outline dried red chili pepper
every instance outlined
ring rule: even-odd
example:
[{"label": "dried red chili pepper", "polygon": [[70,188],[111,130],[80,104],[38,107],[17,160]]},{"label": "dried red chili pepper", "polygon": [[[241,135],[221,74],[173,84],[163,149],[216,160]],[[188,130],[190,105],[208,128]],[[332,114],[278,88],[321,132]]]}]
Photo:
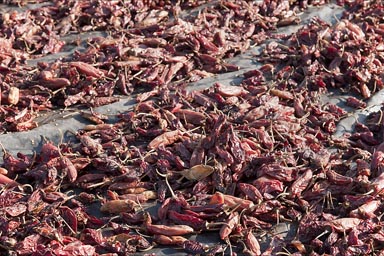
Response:
[{"label": "dried red chili pepper", "polygon": [[186,225],[190,226],[191,227],[196,231],[200,230],[204,228],[206,223],[204,220],[197,217],[185,214],[182,214],[172,210],[169,210],[168,213],[168,218],[177,224]]},{"label": "dried red chili pepper", "polygon": [[148,224],[148,222],[145,226],[145,227],[148,233],[153,234],[171,236],[178,236],[190,234],[194,232],[193,228],[189,226],[185,225],[174,225],[170,226],[162,225]]},{"label": "dried red chili pepper", "polygon": [[239,214],[236,212],[233,212],[229,218],[227,223],[223,224],[222,228],[220,230],[220,237],[223,241],[224,240],[228,239],[228,237],[232,232],[236,225],[239,224]]},{"label": "dried red chili pepper", "polygon": [[188,239],[181,236],[172,236],[158,235],[154,235],[153,237],[155,242],[161,245],[177,245],[179,246],[183,244],[183,243]]}]

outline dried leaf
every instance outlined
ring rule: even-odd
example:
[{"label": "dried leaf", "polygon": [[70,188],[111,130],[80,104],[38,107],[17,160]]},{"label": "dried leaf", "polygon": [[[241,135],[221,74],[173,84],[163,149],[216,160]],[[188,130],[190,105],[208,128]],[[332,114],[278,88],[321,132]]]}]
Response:
[{"label": "dried leaf", "polygon": [[204,165],[195,165],[197,166],[193,166],[192,168],[181,171],[181,173],[186,179],[194,181],[199,181],[207,177],[214,172],[214,168],[212,166]]},{"label": "dried leaf", "polygon": [[16,87],[10,87],[8,97],[8,103],[11,105],[16,105],[19,101],[19,89]]}]

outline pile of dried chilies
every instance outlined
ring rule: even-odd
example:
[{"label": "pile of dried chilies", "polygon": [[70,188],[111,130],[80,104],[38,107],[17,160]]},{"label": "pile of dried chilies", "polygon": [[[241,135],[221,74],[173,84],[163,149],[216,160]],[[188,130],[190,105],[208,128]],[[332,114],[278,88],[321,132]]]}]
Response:
[{"label": "pile of dried chilies", "polygon": [[[0,108],[0,132],[31,130],[39,124],[34,120],[40,111],[58,108],[83,105],[96,107],[114,102],[120,98],[116,95],[129,95],[135,90],[149,90],[174,84],[178,85],[208,77],[220,73],[238,70],[237,66],[227,63],[226,59],[243,52],[253,45],[257,45],[269,38],[277,37],[271,33],[278,27],[297,23],[299,19],[297,13],[306,7],[305,0],[290,4],[285,1],[258,2],[238,1],[216,1],[211,3],[196,14],[187,15],[192,7],[202,5],[204,1],[182,1],[178,4],[170,1],[113,1],[99,0],[89,1],[55,0],[44,6],[22,12],[11,12],[3,13],[0,18],[0,82],[1,103]],[[71,56],[51,63],[41,62],[34,68],[25,64],[26,60],[60,52],[66,45],[64,39],[75,33],[100,30],[109,33],[108,37],[91,38],[85,51],[77,51]],[[68,46],[80,43],[76,40],[67,42]]]},{"label": "pile of dried chilies", "polygon": [[[368,254],[383,255],[384,232],[383,228],[384,154],[384,108],[369,115],[366,122],[355,124],[355,133],[337,137],[333,136],[338,121],[349,114],[334,104],[320,102],[320,96],[335,90],[351,93],[345,104],[357,108],[365,108],[364,100],[382,87],[383,46],[381,27],[384,23],[384,7],[381,2],[373,2],[369,5],[357,1],[344,3],[348,7],[342,19],[332,26],[316,18],[297,32],[267,45],[258,58],[264,64],[260,68],[244,73],[244,79],[239,86],[229,86],[218,83],[203,91],[188,91],[176,86],[150,85],[156,90],[138,96],[135,108],[119,115],[119,121],[113,124],[97,113],[91,113],[94,123],[77,132],[78,143],[64,142],[58,145],[48,142],[33,156],[5,154],[0,176],[0,183],[6,184],[0,195],[0,246],[15,255],[122,255],[149,250],[155,246],[173,246],[193,255],[277,255],[357,255]],[[76,55],[74,60],[47,65],[32,77],[56,85],[67,80],[71,84],[90,84],[101,79],[112,83],[117,62],[132,61],[116,58],[97,68],[83,65],[119,52],[104,39],[96,39],[93,48]],[[275,234],[262,251],[260,241],[276,223],[288,222],[297,227],[295,238],[288,239]],[[180,54],[162,58],[153,56],[158,66],[139,64],[135,79],[158,67],[171,69],[181,62],[168,59],[186,57]],[[223,242],[211,245],[189,239],[192,235],[204,232],[216,233]],[[227,3],[225,10],[244,11],[243,1]],[[149,38],[132,36],[128,40],[141,44]],[[135,83],[142,85],[148,82],[148,76],[144,76]],[[191,49],[193,62],[202,53]],[[155,212],[147,209],[154,201],[158,207]],[[207,45],[201,42],[200,46],[207,51]]]}]

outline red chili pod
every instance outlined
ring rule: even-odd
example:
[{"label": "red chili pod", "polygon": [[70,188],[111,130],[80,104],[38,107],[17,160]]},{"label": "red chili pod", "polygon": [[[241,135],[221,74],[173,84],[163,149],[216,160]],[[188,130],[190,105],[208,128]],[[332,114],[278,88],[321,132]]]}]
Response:
[{"label": "red chili pod", "polygon": [[40,157],[43,162],[47,162],[52,159],[58,157],[60,157],[61,153],[59,148],[51,142],[46,142],[48,143],[43,144],[40,152]]},{"label": "red chili pod", "polygon": [[190,234],[194,232],[194,230],[192,227],[185,225],[160,225],[150,224],[146,224],[146,229],[148,233],[153,234],[157,234],[169,236],[180,236]]},{"label": "red chili pod", "polygon": [[307,251],[304,244],[300,241],[298,240],[295,240],[291,241],[291,244],[301,253],[306,254],[307,252]]},{"label": "red chili pod", "polygon": [[206,222],[204,220],[194,216],[179,213],[173,210],[169,210],[168,213],[168,215],[169,219],[173,220],[176,224],[180,224],[182,225],[186,224],[190,226],[195,230],[200,230],[204,227]]},{"label": "red chili pod", "polygon": [[78,174],[77,170],[74,165],[69,158],[68,158],[64,156],[60,157],[60,163],[62,172],[67,176],[70,182],[74,182],[77,178]]},{"label": "red chili pod", "polygon": [[202,243],[195,241],[191,240],[187,240],[183,242],[183,249],[188,253],[194,255],[203,255],[207,248]]},{"label": "red chili pod", "polygon": [[79,72],[92,77],[97,78],[101,78],[103,75],[104,74],[100,69],[96,68],[89,64],[84,62],[76,61],[78,62],[71,62],[70,65],[76,68]]},{"label": "red chili pod", "polygon": [[226,195],[219,192],[216,192],[212,197],[210,201],[210,204],[221,204],[222,199],[220,198],[223,198],[224,202],[224,204],[231,208],[235,208],[239,210],[237,211],[241,211],[245,209],[252,209],[250,208],[254,207],[254,203],[252,201],[244,199],[230,195]]},{"label": "red chili pod", "polygon": [[360,92],[364,99],[366,99],[370,97],[371,96],[371,92],[367,85],[368,84],[366,84],[362,82],[361,82],[359,86]]},{"label": "red chili pod", "polygon": [[145,191],[139,194],[123,194],[118,197],[118,198],[123,200],[128,199],[137,202],[143,203],[148,201],[149,200],[153,199],[157,199],[157,193],[153,191]]},{"label": "red chili pod", "polygon": [[101,206],[100,211],[109,213],[113,213],[132,212],[136,212],[134,211],[138,208],[138,204],[134,201],[128,199],[122,200],[119,199],[115,200],[111,200],[107,202],[106,202]]},{"label": "red chili pod", "polygon": [[373,200],[362,205],[356,209],[350,212],[349,216],[351,217],[362,218],[373,218],[377,216],[374,213],[379,207],[381,204],[382,203],[378,200]]},{"label": "red chili pod", "polygon": [[379,176],[372,180],[370,184],[369,185],[370,188],[374,190],[374,192],[380,195],[384,193],[384,172],[379,175]]},{"label": "red chili pod", "polygon": [[76,170],[81,170],[83,169],[91,163],[91,160],[89,158],[81,157],[76,157],[78,158],[71,159],[72,164],[75,166]]},{"label": "red chili pod", "polygon": [[368,105],[363,101],[358,99],[355,97],[351,96],[346,99],[346,105],[354,108],[364,108]]},{"label": "red chili pod", "polygon": [[206,119],[206,115],[203,113],[195,111],[188,109],[180,109],[176,111],[175,110],[175,115],[185,122],[197,125],[200,125],[204,123]]},{"label": "red chili pod", "polygon": [[214,85],[215,91],[224,97],[237,96],[247,95],[249,92],[242,87],[240,86],[236,86],[226,85],[218,83],[215,83]]},{"label": "red chili pod", "polygon": [[293,94],[292,93],[288,91],[284,91],[277,89],[271,89],[270,92],[271,94],[280,98],[280,99],[287,100],[293,100],[295,98]]},{"label": "red chili pod", "polygon": [[326,171],[326,174],[329,180],[334,183],[340,185],[345,185],[349,184],[353,182],[353,179],[350,177],[344,176],[330,169]]},{"label": "red chili pod", "polygon": [[248,249],[256,256],[261,255],[261,250],[260,245],[258,241],[254,235],[251,231],[248,231],[245,237],[245,243]]},{"label": "red chili pod", "polygon": [[0,174],[3,175],[7,175],[8,174],[8,170],[2,167],[0,167]]},{"label": "red chili pod", "polygon": [[108,175],[99,173],[99,174],[88,173],[79,177],[76,181],[77,184],[88,183],[99,181],[100,181],[107,177],[107,176]]},{"label": "red chili pod", "polygon": [[103,150],[102,146],[97,140],[93,139],[87,135],[84,135],[80,136],[80,141],[83,146],[83,148],[82,148],[85,154],[93,156],[99,155]]},{"label": "red chili pod", "polygon": [[300,196],[301,192],[308,186],[311,179],[312,179],[313,173],[311,169],[308,169],[294,181],[290,187],[288,191],[290,192],[292,196]]},{"label": "red chili pod", "polygon": [[61,215],[63,219],[64,219],[66,223],[65,223],[72,233],[77,234],[78,226],[78,222],[76,213],[73,210],[66,206],[61,206],[60,209]]},{"label": "red chili pod", "polygon": [[219,48],[212,42],[208,40],[209,39],[199,33],[195,33],[195,38],[198,40],[200,44],[206,51],[215,53],[218,52]]},{"label": "red chili pod", "polygon": [[21,203],[16,203],[14,204],[4,208],[5,212],[12,217],[16,217],[26,212],[27,208],[27,206],[25,204]]},{"label": "red chili pod", "polygon": [[226,44],[226,34],[223,29],[218,30],[214,35],[213,40],[213,42],[219,47],[224,47]]},{"label": "red chili pod", "polygon": [[262,201],[263,197],[259,190],[254,186],[252,184],[244,183],[240,183],[239,182],[238,187],[249,199],[255,203],[258,203],[261,199]]},{"label": "red chili pod", "polygon": [[166,146],[172,144],[178,140],[181,137],[182,133],[181,131],[178,130],[166,132],[153,139],[148,145],[149,150],[150,149],[154,149],[159,147],[160,146]]},{"label": "red chili pod", "polygon": [[109,124],[99,124],[95,125],[89,124],[91,125],[87,125],[82,128],[86,131],[103,130],[108,130],[113,128],[113,125]]},{"label": "red chili pod", "polygon": [[220,238],[225,241],[232,232],[236,224],[237,225],[239,223],[240,217],[239,219],[239,214],[236,212],[235,212],[231,214],[231,215],[228,219],[227,223],[223,224],[223,225],[220,230]]},{"label": "red chili pod", "polygon": [[329,225],[335,230],[339,232],[344,233],[351,230],[351,229],[355,229],[363,220],[359,218],[338,218],[340,219],[336,219],[329,222]]},{"label": "red chili pod", "polygon": [[177,245],[179,246],[183,244],[183,242],[187,240],[188,239],[181,236],[169,236],[157,234],[158,235],[154,235],[153,238],[156,243],[162,245]]},{"label": "red chili pod", "polygon": [[99,245],[103,243],[106,239],[104,238],[101,230],[97,230],[89,228],[85,228],[85,229],[81,231],[80,238],[80,240],[84,243],[92,245]]},{"label": "red chili pod", "polygon": [[14,187],[20,185],[19,183],[11,179],[3,174],[0,174],[0,184],[2,184],[6,185],[10,187]]},{"label": "red chili pod", "polygon": [[52,90],[56,90],[67,87],[71,85],[71,82],[66,78],[49,78],[51,79],[42,80],[40,83],[44,86]]}]

